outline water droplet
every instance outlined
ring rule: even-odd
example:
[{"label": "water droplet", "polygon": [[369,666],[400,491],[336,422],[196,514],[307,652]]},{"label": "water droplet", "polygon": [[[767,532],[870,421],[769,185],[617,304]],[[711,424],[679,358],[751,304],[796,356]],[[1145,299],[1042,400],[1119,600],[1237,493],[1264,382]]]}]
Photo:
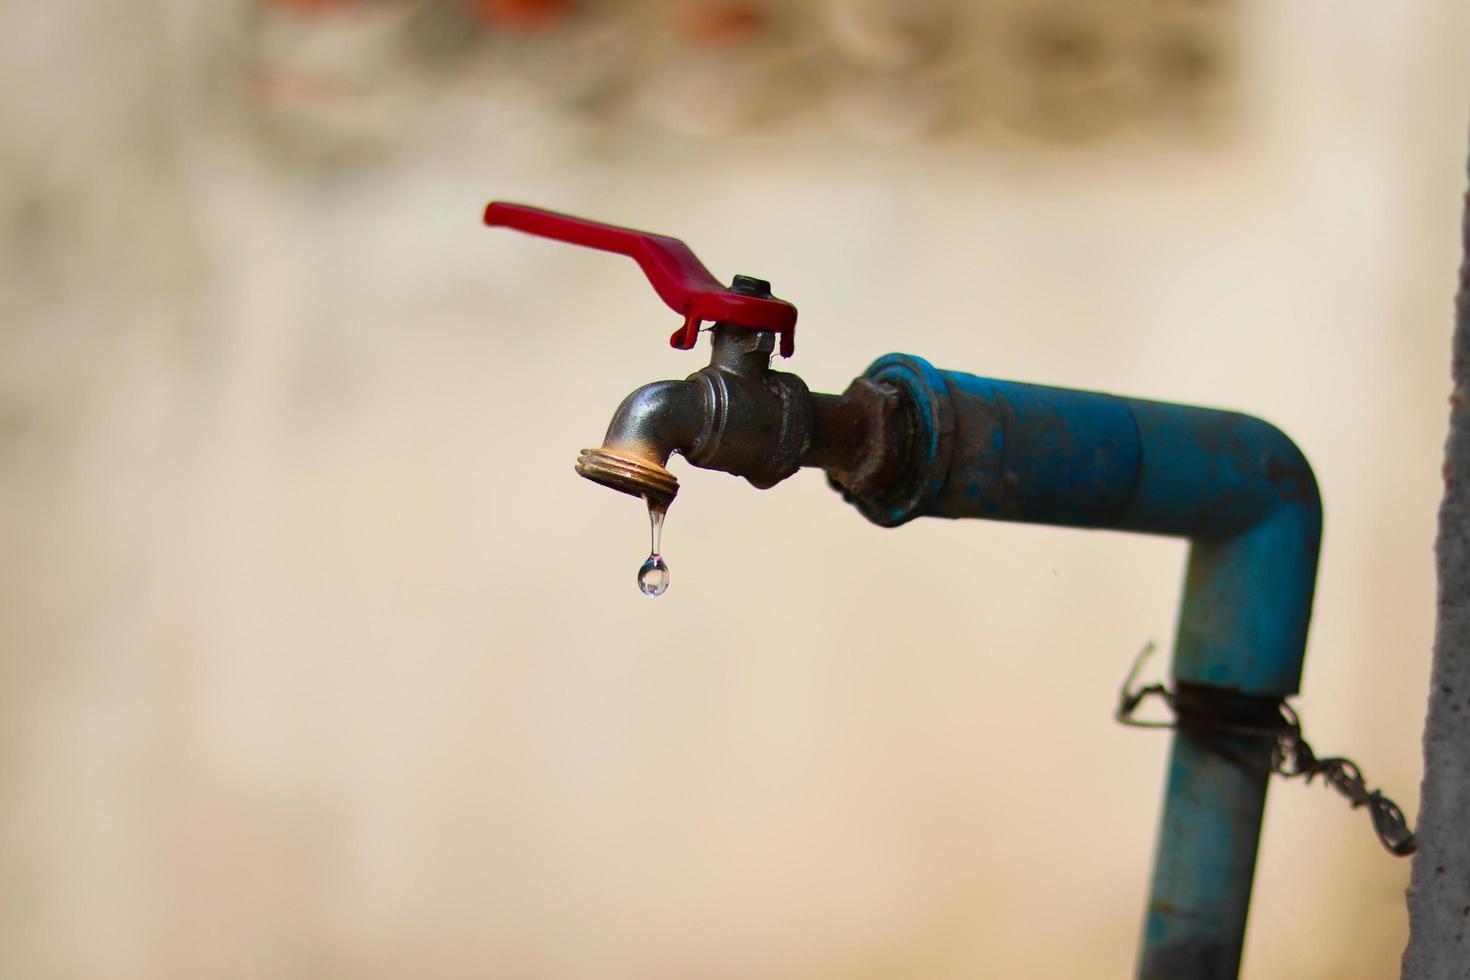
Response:
[{"label": "water droplet", "polygon": [[660,555],[652,554],[641,566],[638,573],[638,583],[640,588],[645,595],[656,597],[664,593],[669,585],[670,575],[668,567]]},{"label": "water droplet", "polygon": [[664,593],[669,585],[670,577],[669,569],[660,554],[661,542],[661,533],[666,512],[666,504],[656,504],[650,499],[648,505],[651,533],[651,548],[649,557],[641,566],[638,573],[638,585],[645,595],[656,597]]}]

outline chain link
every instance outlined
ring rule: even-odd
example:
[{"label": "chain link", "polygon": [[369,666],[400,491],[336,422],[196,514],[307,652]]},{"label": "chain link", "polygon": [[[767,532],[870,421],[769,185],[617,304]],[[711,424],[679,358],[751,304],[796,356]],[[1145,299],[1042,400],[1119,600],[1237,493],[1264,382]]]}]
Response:
[{"label": "chain link", "polygon": [[[1276,701],[1268,717],[1258,712],[1247,714],[1225,699],[1203,699],[1194,691],[1186,702],[1179,692],[1157,683],[1134,687],[1145,662],[1156,648],[1151,641],[1139,652],[1122,686],[1115,717],[1121,724],[1143,728],[1186,729],[1192,733],[1272,738],[1274,742],[1269,764],[1264,767],[1227,745],[1216,742],[1211,745],[1219,753],[1251,768],[1261,768],[1286,778],[1302,778],[1308,784],[1320,776],[1326,784],[1346,798],[1354,809],[1366,807],[1379,840],[1391,854],[1408,857],[1417,850],[1417,839],[1399,806],[1377,789],[1370,790],[1357,764],[1344,757],[1319,758],[1303,736],[1300,718],[1284,698]],[[1151,697],[1161,701],[1176,715],[1173,721],[1152,721],[1134,717],[1140,706]]]}]

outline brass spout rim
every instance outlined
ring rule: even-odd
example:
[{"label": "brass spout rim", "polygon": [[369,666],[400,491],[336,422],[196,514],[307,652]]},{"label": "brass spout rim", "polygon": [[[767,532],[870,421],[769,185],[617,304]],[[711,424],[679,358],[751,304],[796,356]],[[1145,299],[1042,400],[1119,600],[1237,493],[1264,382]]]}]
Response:
[{"label": "brass spout rim", "polygon": [[624,493],[645,498],[653,505],[667,507],[678,492],[678,478],[660,464],[651,460],[604,447],[582,450],[574,468],[579,475],[596,483]]}]

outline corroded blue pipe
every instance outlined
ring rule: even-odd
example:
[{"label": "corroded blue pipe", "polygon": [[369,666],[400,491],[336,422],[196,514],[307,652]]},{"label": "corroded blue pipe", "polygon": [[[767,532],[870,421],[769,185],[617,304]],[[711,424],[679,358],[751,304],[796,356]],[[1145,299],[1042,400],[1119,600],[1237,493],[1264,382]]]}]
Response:
[{"label": "corroded blue pipe", "polygon": [[[1321,504],[1310,466],[1291,440],[1267,422],[1235,413],[988,379],[936,369],[918,357],[894,354],[880,359],[866,372],[867,379],[901,388],[913,412],[910,470],[897,492],[853,501],[873,522],[892,527],[917,517],[982,518],[1188,537],[1191,544],[1172,667],[1175,682],[1268,711],[1274,701],[1298,691],[1314,589],[1321,530]],[[1184,731],[1174,737],[1138,975],[1142,978],[1233,978],[1238,972],[1272,747],[1269,738],[1231,738],[1234,760]]]}]

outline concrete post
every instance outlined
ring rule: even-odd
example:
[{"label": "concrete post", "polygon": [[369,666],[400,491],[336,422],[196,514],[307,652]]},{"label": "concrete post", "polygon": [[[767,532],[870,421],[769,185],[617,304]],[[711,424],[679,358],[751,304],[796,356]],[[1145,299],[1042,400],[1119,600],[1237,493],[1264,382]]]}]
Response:
[{"label": "concrete post", "polygon": [[1402,961],[1404,980],[1443,980],[1470,977],[1470,199],[1468,195],[1463,229],[1466,251],[1461,268],[1452,351],[1453,391],[1444,471],[1445,493],[1440,511],[1437,545],[1438,613],[1427,721],[1424,736],[1425,766],[1418,826],[1419,850],[1415,856],[1409,893],[1410,939]]}]

